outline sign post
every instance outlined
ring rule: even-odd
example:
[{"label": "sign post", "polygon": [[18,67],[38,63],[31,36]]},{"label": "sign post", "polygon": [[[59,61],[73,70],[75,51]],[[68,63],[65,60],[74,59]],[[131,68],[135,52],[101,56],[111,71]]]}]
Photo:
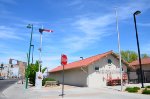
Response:
[{"label": "sign post", "polygon": [[61,65],[63,66],[62,75],[62,94],[59,95],[63,97],[64,95],[64,65],[68,64],[67,63],[67,56],[63,54],[61,56]]}]

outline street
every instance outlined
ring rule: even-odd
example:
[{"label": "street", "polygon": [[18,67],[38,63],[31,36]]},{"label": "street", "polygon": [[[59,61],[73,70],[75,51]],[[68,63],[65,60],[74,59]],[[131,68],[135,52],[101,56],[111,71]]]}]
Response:
[{"label": "street", "polygon": [[0,99],[6,99],[4,95],[2,93],[4,90],[16,82],[18,80],[0,80]]}]

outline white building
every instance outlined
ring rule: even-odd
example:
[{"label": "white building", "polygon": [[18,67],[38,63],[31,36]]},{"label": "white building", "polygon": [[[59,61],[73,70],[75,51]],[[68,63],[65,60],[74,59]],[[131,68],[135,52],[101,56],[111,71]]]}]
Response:
[{"label": "white building", "polygon": [[[66,84],[78,86],[92,87],[95,88],[105,86],[107,86],[108,82],[118,80],[120,81],[120,73],[119,62],[118,55],[117,55],[111,51],[108,52],[94,56],[81,60],[70,63],[66,65],[65,66],[65,75],[64,73],[65,78],[64,83]],[[50,77],[55,79],[61,83],[62,81],[62,66],[58,66],[50,71]],[[123,60],[122,59],[123,73],[126,73],[127,69],[126,66],[129,64]],[[124,79],[126,79],[127,75],[126,78],[124,75]]]},{"label": "white building", "polygon": [[6,79],[10,78],[13,73],[12,69],[10,64],[3,64],[3,68],[2,66],[0,73],[0,76],[5,77],[5,79]]}]

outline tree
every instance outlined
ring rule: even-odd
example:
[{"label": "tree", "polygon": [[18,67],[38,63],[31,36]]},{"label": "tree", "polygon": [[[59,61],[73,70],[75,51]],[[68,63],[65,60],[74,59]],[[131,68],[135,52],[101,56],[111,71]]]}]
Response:
[{"label": "tree", "polygon": [[[133,51],[128,50],[126,51],[121,51],[122,58],[128,62],[129,63],[130,63],[138,59],[138,54],[137,53]],[[141,54],[141,58],[145,58],[149,57],[149,55],[145,53],[143,54]]]},{"label": "tree", "polygon": [[137,53],[133,51],[128,50],[126,51],[121,51],[122,58],[129,63],[132,63],[130,62],[134,61],[138,59],[138,54]]},{"label": "tree", "polygon": [[145,53],[140,56],[143,58],[148,58],[150,56]]},{"label": "tree", "polygon": [[[40,71],[39,70],[39,62],[37,60],[35,64],[30,64],[28,71],[29,69],[29,77],[28,75],[29,79],[29,82],[34,85],[32,86],[35,86],[35,84],[36,72]],[[42,69],[42,73],[44,73],[46,69],[46,67]]]}]

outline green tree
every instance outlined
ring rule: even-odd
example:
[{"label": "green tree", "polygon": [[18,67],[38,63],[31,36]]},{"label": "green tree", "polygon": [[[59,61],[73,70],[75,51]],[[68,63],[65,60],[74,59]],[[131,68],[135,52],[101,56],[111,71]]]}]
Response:
[{"label": "green tree", "polygon": [[[28,75],[29,79],[29,81],[32,85],[33,83],[33,86],[35,86],[35,82],[36,72],[40,71],[39,70],[39,62],[37,60],[35,64],[30,64],[29,69],[28,67],[29,73],[29,77]],[[46,69],[46,67],[42,69],[42,73],[44,73]]]},{"label": "green tree", "polygon": [[128,63],[132,63],[130,62],[137,60],[138,56],[138,54],[137,53],[133,51],[128,50],[126,51],[121,51],[122,58],[128,62]]},{"label": "green tree", "polygon": [[148,58],[149,56],[149,55],[145,53],[140,55],[142,56],[140,57],[144,58]]}]

